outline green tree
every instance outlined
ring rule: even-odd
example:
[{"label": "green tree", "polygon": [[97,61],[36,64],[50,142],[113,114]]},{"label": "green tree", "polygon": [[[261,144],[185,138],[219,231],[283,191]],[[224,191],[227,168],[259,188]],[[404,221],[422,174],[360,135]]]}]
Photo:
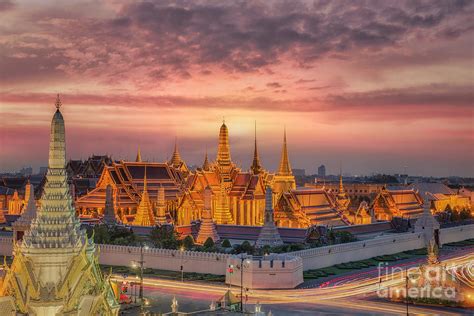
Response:
[{"label": "green tree", "polygon": [[178,249],[181,243],[179,239],[179,233],[175,231],[173,226],[164,225],[162,226],[155,226],[150,233],[150,238],[151,242],[155,245],[155,247],[167,249]]},{"label": "green tree", "polygon": [[353,234],[347,231],[341,231],[336,233],[337,242],[340,243],[346,243],[355,241],[356,239],[353,235]]},{"label": "green tree", "polygon": [[189,235],[184,238],[183,243],[184,248],[188,250],[193,248],[194,246],[194,240],[192,236],[190,235]]},{"label": "green tree", "polygon": [[240,247],[242,252],[245,252],[249,254],[253,253],[254,248],[252,246],[249,241],[244,241],[241,245]]},{"label": "green tree", "polygon": [[468,209],[464,209],[460,212],[459,216],[460,214],[460,219],[463,220],[464,220],[468,219],[472,217],[471,214],[470,210]]},{"label": "green tree", "polygon": [[449,213],[451,214],[450,220],[451,218],[451,221],[455,222],[460,220],[461,218],[460,219],[460,214],[457,210],[453,210]]},{"label": "green tree", "polygon": [[228,248],[232,247],[232,246],[229,240],[227,239],[226,239],[221,243],[223,244],[221,244],[223,248]]},{"label": "green tree", "polygon": [[208,237],[204,243],[203,246],[206,249],[210,249],[214,247],[215,245],[215,244],[212,238],[210,237]]}]

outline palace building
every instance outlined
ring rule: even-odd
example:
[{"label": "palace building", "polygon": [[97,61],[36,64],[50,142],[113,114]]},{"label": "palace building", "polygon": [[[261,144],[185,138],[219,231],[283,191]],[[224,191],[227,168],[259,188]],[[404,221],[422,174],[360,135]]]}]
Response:
[{"label": "palace building", "polygon": [[384,187],[379,192],[372,203],[372,207],[377,220],[390,220],[394,217],[416,218],[422,215],[423,211],[423,200],[420,195],[419,192],[413,189],[387,189]]}]

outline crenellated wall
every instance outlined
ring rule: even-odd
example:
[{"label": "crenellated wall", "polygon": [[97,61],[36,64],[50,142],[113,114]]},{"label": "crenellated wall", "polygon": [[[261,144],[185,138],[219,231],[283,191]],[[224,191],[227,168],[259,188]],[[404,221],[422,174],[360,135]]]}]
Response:
[{"label": "crenellated wall", "polygon": [[[179,271],[182,264],[185,272],[207,273],[221,275],[225,275],[226,263],[229,255],[225,254],[175,250],[153,248],[143,249],[145,267],[150,268],[174,271]],[[99,260],[101,264],[110,265],[131,266],[132,261],[136,261],[140,260],[140,247],[136,247],[112,245],[99,245],[100,251],[100,258]]]},{"label": "crenellated wall", "polygon": [[289,289],[294,288],[303,282],[303,263],[302,258],[284,254],[272,254],[265,257],[256,257],[248,256],[243,259],[239,256],[232,256],[227,260],[226,283],[231,285],[240,287],[242,282],[244,288],[255,289]]},{"label": "crenellated wall", "polygon": [[[377,256],[397,253],[403,251],[421,248],[425,247],[422,233],[405,233],[403,234],[391,234],[368,240],[310,249],[289,253],[288,255],[301,257],[304,270],[321,268],[340,263],[367,259]],[[151,268],[175,271],[180,271],[181,262],[186,272],[209,273],[213,274],[224,275],[228,266],[227,260],[232,256],[225,254],[196,252],[150,248],[144,251],[145,266]],[[136,247],[112,245],[99,245],[100,251],[100,264],[123,266],[130,266],[132,261],[140,260],[140,248]],[[439,235],[441,244],[465,240],[474,238],[474,225],[465,225],[441,229]],[[0,236],[0,255],[10,256],[12,252],[12,236]],[[268,262],[264,262],[264,266],[259,269],[265,269]],[[273,270],[279,265],[274,263]]]},{"label": "crenellated wall", "polygon": [[[324,268],[336,264],[367,259],[378,256],[393,254],[400,252],[426,247],[422,233],[410,233],[400,234],[391,234],[368,240],[335,245],[303,250],[290,253],[291,255],[300,256],[303,260],[304,270]],[[452,242],[460,241],[474,238],[474,225],[465,225],[440,230],[439,236],[441,245]]]}]

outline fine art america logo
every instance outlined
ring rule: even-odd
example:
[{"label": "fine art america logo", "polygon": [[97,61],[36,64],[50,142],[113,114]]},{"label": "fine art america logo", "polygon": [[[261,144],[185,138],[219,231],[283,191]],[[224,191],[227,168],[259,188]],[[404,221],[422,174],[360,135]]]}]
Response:
[{"label": "fine art america logo", "polygon": [[407,268],[397,266],[388,267],[388,263],[379,263],[378,269],[379,285],[384,281],[386,287],[378,286],[377,295],[382,298],[403,299],[407,297],[415,300],[429,298],[427,299],[455,300],[458,294],[455,285],[456,279],[453,273],[449,273],[446,271],[455,271],[456,266],[428,265],[420,267]]}]

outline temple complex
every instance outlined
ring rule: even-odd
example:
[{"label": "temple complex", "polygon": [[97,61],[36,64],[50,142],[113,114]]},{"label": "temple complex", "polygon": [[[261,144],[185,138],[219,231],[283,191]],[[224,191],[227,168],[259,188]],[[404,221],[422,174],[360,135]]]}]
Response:
[{"label": "temple complex", "polygon": [[[380,220],[390,220],[394,217],[417,217],[423,212],[423,200],[417,191],[410,189],[387,189],[379,185],[357,187],[351,184],[346,190],[341,173],[337,187],[314,186],[296,188],[295,178],[292,172],[289,156],[286,130],[284,131],[279,168],[274,174],[265,170],[260,160],[255,127],[252,162],[247,171],[238,168],[232,160],[228,126],[223,122],[219,130],[217,154],[214,161],[210,161],[207,152],[202,167],[190,171],[179,153],[177,140],[170,159],[164,163],[144,162],[138,147],[136,162],[120,161],[112,162],[108,165],[104,163],[103,171],[95,188],[85,195],[76,199],[76,212],[83,218],[101,218],[104,214],[107,187],[111,185],[113,194],[113,208],[118,221],[127,224],[146,226],[169,223],[178,226],[186,226],[203,219],[204,207],[204,192],[207,187],[212,191],[210,208],[212,220],[219,225],[233,225],[260,226],[264,225],[265,199],[265,187],[270,186],[273,192],[274,218],[278,227],[303,228],[315,225],[340,226],[371,223]],[[351,205],[351,197],[355,201],[363,197],[374,201],[368,205]],[[147,172],[145,185],[145,168]]]},{"label": "temple complex", "polygon": [[254,158],[250,171],[245,172],[235,166],[231,159],[228,127],[223,123],[220,129],[217,156],[214,162],[208,162],[207,153],[202,167],[189,175],[185,185],[185,191],[178,208],[177,225],[189,225],[192,221],[200,219],[204,202],[204,191],[208,186],[212,191],[211,213],[214,221],[219,224],[255,225],[259,226],[263,224],[264,203],[264,188],[270,177],[261,166],[255,139]]},{"label": "temple complex", "polygon": [[56,103],[57,110],[52,118],[47,179],[36,216],[31,223],[30,229],[25,232],[21,241],[14,241],[13,250],[14,258],[11,266],[5,266],[5,274],[0,283],[0,295],[3,301],[9,298],[12,303],[13,314],[17,313],[42,316],[51,315],[118,315],[119,307],[109,282],[103,276],[98,264],[98,257],[94,242],[87,237],[85,231],[80,229],[80,223],[76,216],[71,195],[67,181],[64,119],[60,111],[61,103],[58,96]]}]

